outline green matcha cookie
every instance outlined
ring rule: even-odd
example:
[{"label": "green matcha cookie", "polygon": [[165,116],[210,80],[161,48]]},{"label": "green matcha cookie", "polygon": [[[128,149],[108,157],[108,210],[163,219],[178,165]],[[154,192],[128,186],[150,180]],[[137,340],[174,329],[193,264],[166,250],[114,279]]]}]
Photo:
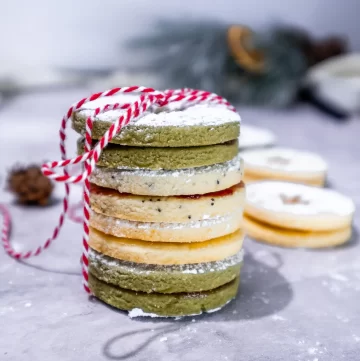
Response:
[{"label": "green matcha cookie", "polygon": [[[226,162],[234,158],[238,153],[238,145],[237,140],[226,143],[206,146],[185,148],[184,147],[172,148],[160,148],[132,147],[122,146],[110,144],[103,150],[97,163],[98,166],[110,168],[126,168],[164,169],[170,170],[173,169],[180,169],[198,167]],[[78,142],[78,154],[83,153],[84,145],[84,139],[80,138]]]},{"label": "green matcha cookie", "polygon": [[239,277],[229,283],[210,291],[191,293],[175,293],[171,294],[151,293],[136,292],[124,289],[111,285],[99,280],[89,272],[89,286],[93,294],[101,300],[110,305],[123,310],[132,311],[142,311],[137,313],[142,315],[170,317],[193,315],[197,315],[203,312],[213,312],[218,310],[225,305],[236,296],[239,283]]},{"label": "green matcha cookie", "polygon": [[[200,146],[223,143],[238,138],[240,130],[240,118],[238,114],[218,105],[195,105],[185,109],[181,102],[170,104],[166,107],[151,110],[141,117],[133,120],[112,139],[112,143],[130,146],[157,147],[181,147]],[[80,110],[74,113],[72,119],[72,126],[74,130],[83,135],[85,134],[85,127],[86,119],[94,113],[94,109],[109,104],[119,103],[123,104],[135,101],[139,95],[127,94],[104,98],[83,105]],[[92,134],[93,139],[100,139],[109,128],[124,112],[123,110],[112,110],[100,114],[94,119]]]},{"label": "green matcha cookie", "polygon": [[164,266],[134,263],[122,261],[102,254],[90,248],[89,259],[89,271],[100,280],[118,286],[122,288],[149,293],[170,293],[193,292],[206,291],[216,288],[232,281],[239,275],[242,259],[242,251],[235,256],[227,258],[222,261],[196,264]]}]

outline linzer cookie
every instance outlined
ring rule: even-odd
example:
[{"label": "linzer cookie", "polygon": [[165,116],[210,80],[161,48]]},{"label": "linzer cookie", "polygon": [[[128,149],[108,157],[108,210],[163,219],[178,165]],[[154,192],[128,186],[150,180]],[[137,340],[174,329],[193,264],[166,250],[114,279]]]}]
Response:
[{"label": "linzer cookie", "polygon": [[[142,116],[136,118],[112,139],[112,143],[130,146],[145,147],[188,147],[221,144],[238,138],[240,130],[240,119],[239,115],[223,106],[212,104],[199,104],[188,107],[181,101],[170,103],[166,106],[161,108],[151,109]],[[79,134],[85,134],[85,124],[88,117],[94,114],[95,109],[106,105],[118,103],[122,104],[129,103],[139,99],[139,95],[129,94],[121,94],[117,96],[102,98],[84,104],[78,111],[74,112],[72,119],[72,126]],[[112,110],[100,114],[95,117],[93,124],[92,139],[100,139],[114,122],[119,118],[123,111],[119,110]]]},{"label": "linzer cookie", "polygon": [[286,182],[265,181],[251,184],[247,188],[247,196],[244,220],[244,229],[250,237],[264,242],[287,247],[306,247],[317,248],[334,246],[342,244],[350,239],[352,231],[352,221],[355,209],[353,201],[335,191]]},{"label": "linzer cookie", "polygon": [[89,256],[91,273],[100,280],[129,290],[151,293],[155,292],[168,293],[199,292],[214,289],[234,280],[239,274],[243,258],[242,250],[235,255],[226,258],[220,261],[215,261],[203,263],[164,265],[148,264],[124,261],[111,257],[105,255],[92,249]]},{"label": "linzer cookie", "polygon": [[118,191],[92,185],[90,199],[92,208],[95,212],[108,216],[130,221],[163,223],[184,223],[184,224],[221,217],[225,217],[230,213],[239,213],[239,206],[244,204],[245,189],[243,181],[240,183],[221,191],[204,194],[183,195],[162,197],[138,195],[127,193],[119,193]]},{"label": "linzer cookie", "polygon": [[318,155],[310,152],[284,148],[271,148],[267,149],[252,150],[241,152],[241,155],[244,161],[244,180],[247,184],[250,183],[263,180],[272,180],[287,181],[297,183],[301,183],[320,187],[324,186],[327,170],[327,163]]},{"label": "linzer cookie", "polygon": [[213,312],[218,311],[235,297],[237,293],[239,284],[239,278],[214,289],[200,292],[168,293],[152,292],[154,293],[137,292],[112,285],[112,284],[101,281],[90,273],[89,276],[89,284],[92,291],[98,298],[112,306],[124,310],[128,310],[131,317],[141,316],[158,317],[168,317],[191,316],[199,315],[205,312]]},{"label": "linzer cookie", "polygon": [[[135,119],[116,136],[102,151],[90,180],[90,186],[89,286],[95,296],[114,307],[130,311],[131,315],[183,316],[218,310],[235,297],[239,282],[243,245],[242,217],[245,200],[245,187],[242,181],[243,164],[238,154],[237,140],[240,123],[239,115],[221,105],[195,105],[184,108],[183,104],[174,103],[165,108],[151,109],[143,116]],[[121,109],[98,115],[95,120],[92,134],[94,140],[102,136],[111,123],[121,115]],[[81,133],[91,107],[97,106],[88,102],[85,107],[73,115],[73,127]],[[84,139],[78,141],[78,153],[84,152]]]}]

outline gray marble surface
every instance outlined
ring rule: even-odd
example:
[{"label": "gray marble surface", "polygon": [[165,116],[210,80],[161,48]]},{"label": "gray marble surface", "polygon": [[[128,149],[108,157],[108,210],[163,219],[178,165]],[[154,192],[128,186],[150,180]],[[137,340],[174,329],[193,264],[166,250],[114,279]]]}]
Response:
[{"label": "gray marble surface", "polygon": [[[175,321],[163,319],[130,319],[125,313],[114,310],[94,299],[89,299],[82,290],[79,259],[81,250],[81,226],[68,220],[59,238],[45,254],[25,262],[17,262],[0,251],[0,360],[67,360],[71,361],[104,360],[185,360],[189,361],[208,360],[288,361],[297,360],[321,361],[360,360],[360,252],[356,230],[360,227],[360,216],[356,213],[354,235],[350,244],[339,248],[317,251],[284,249],[262,245],[249,239],[245,243],[246,254],[240,292],[237,299],[220,312],[203,316]],[[0,201],[9,205],[14,221],[11,238],[18,249],[26,249],[44,241],[50,234],[58,216],[60,204],[45,209],[23,208],[13,203],[11,195],[3,191],[6,170],[18,160],[24,163],[58,159],[58,128],[61,117],[70,104],[89,92],[85,90],[73,90],[68,92],[22,96],[0,110],[0,171],[1,181]],[[329,185],[352,197],[360,207],[360,119],[354,119],[345,124],[335,123],[306,106],[284,112],[240,110],[244,123],[265,126],[276,132],[279,144],[313,150],[325,156],[330,166]],[[72,195],[72,203],[80,199],[80,188],[75,186]],[[69,136],[69,147],[75,150],[76,135]],[[60,198],[63,190],[58,184],[55,195]]]}]

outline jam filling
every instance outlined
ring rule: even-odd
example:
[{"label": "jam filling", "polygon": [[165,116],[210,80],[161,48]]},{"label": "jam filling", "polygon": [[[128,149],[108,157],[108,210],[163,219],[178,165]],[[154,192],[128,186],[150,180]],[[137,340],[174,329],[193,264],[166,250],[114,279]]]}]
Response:
[{"label": "jam filling", "polygon": [[[203,194],[186,195],[182,195],[174,196],[172,196],[176,198],[189,199],[198,199],[206,197],[219,197],[230,196],[234,194],[238,189],[246,187],[243,181],[241,181],[241,182],[229,188],[220,191]],[[94,194],[109,195],[120,194],[123,196],[129,196],[134,194],[126,193],[120,193],[115,190],[114,190],[107,188],[101,187],[91,183],[90,188],[90,192]],[[154,199],[157,199],[159,197],[154,196]]]}]

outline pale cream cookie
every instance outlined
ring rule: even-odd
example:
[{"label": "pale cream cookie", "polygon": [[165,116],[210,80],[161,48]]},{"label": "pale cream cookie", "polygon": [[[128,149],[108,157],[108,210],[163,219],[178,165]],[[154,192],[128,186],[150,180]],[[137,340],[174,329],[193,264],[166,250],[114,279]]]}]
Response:
[{"label": "pale cream cookie", "polygon": [[[292,180],[287,177],[287,179],[282,179],[282,178],[278,176],[276,180],[281,181],[281,180],[295,183],[306,184],[312,186],[319,187],[323,187],[324,185],[324,179],[322,178],[309,180],[305,182],[303,181],[296,180]],[[253,174],[249,174],[247,173],[243,175],[243,180],[245,184],[249,184],[251,183],[258,182],[266,180],[272,180],[272,178],[270,177],[266,177],[265,179],[261,176],[257,176]]]},{"label": "pale cream cookie", "polygon": [[200,195],[162,197],[146,196],[141,196],[117,192],[117,191],[92,185],[90,195],[91,208],[98,213],[113,217],[132,221],[151,222],[188,223],[195,221],[210,219],[215,217],[224,216],[232,212],[242,211],[244,206],[244,200],[245,192],[244,183],[240,183],[232,187],[222,191]]},{"label": "pale cream cookie", "polygon": [[326,247],[330,247],[340,245],[348,241],[351,237],[351,227],[349,226],[341,229],[328,231],[303,231],[287,229],[273,226],[265,223],[259,222],[253,218],[244,216],[244,229],[247,235],[254,239],[274,245],[285,247],[323,248]]},{"label": "pale cream cookie", "polygon": [[90,182],[102,187],[115,189],[121,193],[128,193],[140,195],[159,196],[189,195],[198,194],[202,194],[224,190],[237,184],[242,180],[243,167],[243,163],[239,155],[230,161],[223,163],[208,166],[193,168],[174,170],[125,169],[109,169],[101,167],[96,167],[90,177]]},{"label": "pale cream cookie", "polygon": [[328,231],[349,228],[351,225],[355,208],[353,201],[349,198],[333,190],[317,188],[305,185],[285,182],[273,181],[264,181],[262,182],[254,183],[247,186],[245,210],[245,214],[259,221],[278,227],[308,231]]},{"label": "pale cream cookie", "polygon": [[186,243],[169,243],[149,242],[133,239],[116,237],[100,232],[94,228],[90,228],[89,244],[91,248],[102,254],[125,261],[148,264],[167,265],[191,264],[218,261],[235,255],[241,250],[244,236],[242,231],[239,230],[228,235],[204,242]]},{"label": "pale cream cookie", "polygon": [[251,150],[242,152],[241,155],[244,161],[245,181],[250,182],[262,180],[280,180],[298,183],[301,183],[318,186],[323,186],[325,182],[327,170],[327,163],[318,155],[310,152],[284,148],[270,148],[268,149]]},{"label": "pale cream cookie", "polygon": [[239,148],[242,149],[254,148],[270,146],[274,145],[277,141],[276,137],[274,133],[268,129],[255,126],[245,125],[241,125],[241,130],[239,138]]},{"label": "pale cream cookie", "polygon": [[[183,242],[187,243],[196,242],[201,242],[226,235],[232,233],[241,228],[242,220],[242,210],[225,215],[199,221],[192,221],[187,223],[143,222],[130,221],[103,215],[92,211],[90,218],[90,223],[91,227],[110,235],[117,237],[122,237],[153,242]],[[193,220],[191,214],[188,214],[189,220]]]}]

